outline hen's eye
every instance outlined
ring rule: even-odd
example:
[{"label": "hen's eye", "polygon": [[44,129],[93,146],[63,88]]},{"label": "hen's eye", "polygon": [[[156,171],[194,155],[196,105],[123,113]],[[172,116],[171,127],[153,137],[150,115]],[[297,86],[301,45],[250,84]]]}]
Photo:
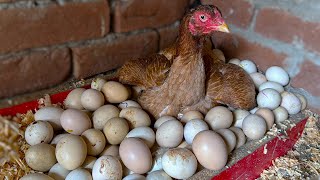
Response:
[{"label": "hen's eye", "polygon": [[207,18],[205,15],[201,15],[199,16],[201,21],[204,22],[208,19]]}]

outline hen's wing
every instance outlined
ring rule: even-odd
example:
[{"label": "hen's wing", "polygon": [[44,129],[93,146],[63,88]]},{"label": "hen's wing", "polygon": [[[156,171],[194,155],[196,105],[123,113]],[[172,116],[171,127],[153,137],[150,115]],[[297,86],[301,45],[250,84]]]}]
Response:
[{"label": "hen's wing", "polygon": [[172,61],[168,60],[164,55],[159,54],[155,54],[150,56],[133,60],[127,62],[120,68],[118,72],[119,80],[122,83],[131,85],[138,86],[144,89],[158,86],[162,85],[162,84],[166,78],[171,66],[172,62]]}]

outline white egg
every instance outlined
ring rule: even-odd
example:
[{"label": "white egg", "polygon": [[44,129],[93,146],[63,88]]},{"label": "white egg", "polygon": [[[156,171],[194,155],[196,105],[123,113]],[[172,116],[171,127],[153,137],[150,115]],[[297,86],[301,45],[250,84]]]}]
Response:
[{"label": "white egg", "polygon": [[242,60],[239,65],[241,67],[249,74],[256,72],[257,72],[257,68],[254,62],[253,62],[249,60]]},{"label": "white egg", "polygon": [[258,89],[260,85],[266,82],[267,80],[265,76],[266,75],[261,74],[263,73],[253,72],[255,73],[251,73],[250,76],[252,79],[254,83],[256,88]]},{"label": "white egg", "polygon": [[50,144],[56,145],[62,138],[70,134],[66,133],[64,134],[59,134],[54,137],[53,138]]},{"label": "white egg", "polygon": [[165,153],[163,153],[159,155],[154,155],[154,154],[153,152],[153,156],[152,160],[153,160],[151,169],[148,173],[155,171],[161,170],[163,169],[162,164],[162,155]]},{"label": "white egg", "polygon": [[231,130],[227,129],[220,129],[216,131],[224,140],[227,146],[228,152],[230,152],[235,148],[237,141],[237,139],[235,135]]},{"label": "white egg", "polygon": [[279,107],[274,110],[273,111],[275,119],[275,123],[278,124],[282,122],[287,119],[288,119],[288,112],[285,108],[280,106],[281,107]]},{"label": "white egg", "polygon": [[239,59],[235,58],[231,59],[230,59],[228,63],[235,64],[235,65],[239,65],[241,61]]},{"label": "white egg", "polygon": [[137,127],[146,126],[150,126],[151,122],[151,120],[148,114],[143,110],[139,108],[133,107],[127,107],[129,108],[122,109],[120,112],[119,116],[120,118],[124,118],[127,120],[131,130]]},{"label": "white egg", "polygon": [[260,108],[256,107],[252,109],[249,111],[251,114],[253,114]]},{"label": "white egg", "polygon": [[288,112],[291,115],[299,113],[301,109],[301,104],[300,100],[295,94],[285,91],[282,94],[281,92],[282,99],[281,106],[285,108]]},{"label": "white egg", "polygon": [[186,179],[190,177],[196,172],[197,168],[197,160],[195,156],[190,150],[186,149],[178,148],[173,148],[175,149],[170,149],[164,154],[162,158],[162,162],[163,170],[170,176],[177,179]]},{"label": "white egg", "polygon": [[69,174],[70,170],[65,169],[63,166],[58,163],[57,163],[52,167],[51,168],[48,173],[49,176],[56,180],[64,180],[67,176]]},{"label": "white egg", "polygon": [[45,121],[42,121],[38,120],[40,121],[35,121],[30,124],[26,129],[25,134],[25,138],[26,142],[30,145],[34,145],[42,143],[48,143],[52,140],[54,131],[53,130],[53,129],[49,122]]},{"label": "white egg", "polygon": [[295,94],[299,99],[301,103],[301,110],[304,110],[307,106],[307,100],[306,99],[303,95],[296,93]]},{"label": "white egg", "polygon": [[264,83],[259,86],[259,91],[263,91],[262,90],[270,88],[275,90],[279,92],[280,93],[282,93],[284,90],[283,86],[280,84],[276,82],[268,81]]},{"label": "white egg", "polygon": [[136,102],[132,100],[127,100],[122,102],[117,106],[121,109],[128,108],[128,107],[132,107],[141,108],[142,110],[142,107]]},{"label": "white egg", "polygon": [[83,107],[87,110],[91,111],[95,111],[96,110],[104,104],[105,100],[104,96],[100,91],[93,89],[88,89],[84,91],[81,96],[81,103]]},{"label": "white egg", "polygon": [[159,146],[164,147],[172,147],[170,148],[176,147],[180,144],[183,138],[183,126],[181,122],[176,120],[169,120],[161,125],[156,132],[156,142],[157,142]]},{"label": "white egg", "polygon": [[132,174],[128,175],[121,180],[144,180],[147,178],[142,175],[138,174],[133,173],[135,174]]},{"label": "white egg", "polygon": [[60,121],[60,117],[64,110],[62,108],[58,107],[51,107],[47,106],[40,109],[34,114],[34,117],[36,121],[40,120],[47,121],[50,123],[54,130],[61,130],[62,128]]},{"label": "white egg", "polygon": [[188,144],[192,144],[192,142],[195,136],[200,132],[205,130],[209,130],[209,128],[205,121],[198,119],[194,119],[189,121],[188,121],[184,128],[184,137],[186,141]]},{"label": "white egg", "polygon": [[271,81],[276,82],[282,85],[282,86],[286,86],[289,82],[289,76],[287,72],[282,68],[277,66],[271,66],[273,67],[269,67],[266,71],[266,77],[268,81]]},{"label": "white egg", "polygon": [[253,139],[259,139],[263,137],[266,132],[267,128],[267,125],[265,121],[261,116],[257,115],[256,115],[250,114],[252,115],[249,115],[244,119],[242,127],[244,133],[248,138]]},{"label": "white egg", "polygon": [[112,156],[101,156],[101,157],[97,159],[93,167],[92,171],[92,175],[93,179],[97,180],[110,179],[121,179],[122,177],[122,166],[119,160],[116,158]]},{"label": "white egg", "polygon": [[166,116],[163,116],[156,120],[156,122],[154,124],[154,128],[157,129],[161,126],[160,125],[167,121],[172,120],[178,120],[174,117],[165,115]]},{"label": "white egg", "polygon": [[281,100],[281,96],[279,92],[273,89],[265,89],[259,93],[257,97],[257,102],[259,107],[264,108],[269,108],[267,109],[273,110],[280,106]]},{"label": "white egg", "polygon": [[244,118],[250,114],[248,111],[241,109],[235,109],[237,110],[233,111],[233,116],[234,120],[233,120],[235,128],[236,127],[242,128],[242,123]]},{"label": "white egg", "polygon": [[155,142],[155,132],[149,127],[139,127],[132,129],[126,136],[127,138],[130,137],[140,138],[150,149],[154,144]]},{"label": "white egg", "polygon": [[233,121],[233,117],[232,113],[228,108],[221,106],[217,106],[209,110],[205,117],[205,121],[207,122],[211,129],[216,130],[216,129],[229,128],[231,125]]},{"label": "white egg", "polygon": [[65,180],[92,180],[92,177],[89,171],[86,170],[81,168],[77,168],[79,169],[76,169],[70,172],[67,176]]},{"label": "white egg", "polygon": [[146,180],[172,180],[172,179],[167,173],[162,170],[157,170],[159,171],[154,171],[148,174],[146,178]]},{"label": "white egg", "polygon": [[106,82],[106,80],[101,78],[96,78],[92,80],[91,85],[91,89],[95,89],[99,91],[101,91],[101,90],[103,86]]}]

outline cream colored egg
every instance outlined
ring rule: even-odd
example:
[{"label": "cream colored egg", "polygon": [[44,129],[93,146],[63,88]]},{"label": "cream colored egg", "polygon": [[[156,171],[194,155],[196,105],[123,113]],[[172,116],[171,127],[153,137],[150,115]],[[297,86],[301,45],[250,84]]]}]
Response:
[{"label": "cream colored egg", "polygon": [[43,144],[39,144],[31,146],[26,152],[25,154],[25,158],[26,162],[30,168],[31,167],[34,170],[38,171],[45,172],[51,169],[51,168],[57,161],[56,157],[55,156],[55,148],[52,146],[51,145],[42,143]]},{"label": "cream colored egg", "polygon": [[145,126],[149,126],[151,125],[151,121],[149,115],[143,110],[139,108],[133,107],[127,107],[129,108],[122,109],[120,112],[119,117],[124,118],[128,121],[130,129],[133,129],[137,127]]},{"label": "cream colored egg", "polygon": [[89,117],[86,113],[76,109],[66,109],[62,114],[60,118],[61,124],[64,130],[69,133],[72,134],[76,135],[80,135],[85,131],[90,128],[91,128],[91,121]]},{"label": "cream colored egg", "polygon": [[54,180],[54,179],[47,175],[39,173],[32,173],[28,174],[22,177],[20,180]]},{"label": "cream colored egg", "polygon": [[161,126],[160,125],[167,121],[172,120],[178,120],[174,117],[165,115],[166,116],[163,116],[156,120],[156,122],[154,124],[154,128],[157,129]]},{"label": "cream colored egg", "polygon": [[249,60],[242,60],[239,65],[241,67],[249,74],[256,72],[257,72],[257,68],[254,62],[253,62]]},{"label": "cream colored egg", "polygon": [[266,75],[261,74],[263,73],[253,72],[255,73],[251,73],[250,76],[253,81],[255,85],[256,89],[259,89],[259,86],[264,83],[268,81],[267,80],[265,76]]},{"label": "cream colored egg", "polygon": [[239,148],[240,147],[244,144],[245,144],[246,140],[246,139],[245,135],[241,129],[233,126],[233,127],[228,128],[235,134],[235,135],[237,139],[237,141],[235,149]]},{"label": "cream colored egg", "polygon": [[271,109],[263,108],[259,108],[261,109],[257,110],[255,114],[258,115],[259,115],[263,118],[264,118],[265,121],[267,125],[267,130],[272,128],[273,125],[275,121],[273,111],[269,110]]},{"label": "cream colored egg", "polygon": [[220,129],[216,131],[223,139],[225,142],[227,146],[228,152],[230,152],[235,148],[237,141],[235,134],[230,130],[228,129]]},{"label": "cream colored egg", "polygon": [[70,172],[71,171],[66,169],[58,163],[57,163],[53,166],[52,166],[48,173],[49,176],[56,180],[64,180]]},{"label": "cream colored egg", "polygon": [[34,114],[34,117],[36,121],[41,120],[49,122],[55,131],[57,130],[61,130],[62,128],[60,121],[60,117],[64,110],[62,108],[58,107],[51,107],[47,106],[40,109]]},{"label": "cream colored egg", "polygon": [[95,111],[96,110],[104,104],[105,100],[103,95],[100,91],[93,89],[88,89],[84,91],[81,96],[81,103],[83,107],[87,110],[91,111]]},{"label": "cream colored egg", "polygon": [[173,149],[169,149],[162,157],[162,166],[164,171],[170,176],[177,179],[186,179],[190,177],[196,172],[197,168],[197,160],[195,156],[190,150],[181,148],[175,148]]},{"label": "cream colored egg", "polygon": [[55,136],[52,140],[50,144],[55,145],[64,137],[68,135],[70,135],[66,133],[64,134],[59,134]]},{"label": "cream colored egg", "polygon": [[150,149],[154,144],[155,142],[155,132],[149,127],[138,127],[136,128],[131,130],[126,136],[127,138],[130,137],[140,138]]},{"label": "cream colored egg", "polygon": [[85,141],[80,137],[75,135],[69,135],[61,139],[56,146],[56,152],[55,150],[56,157],[58,161],[64,168],[69,170],[73,170],[81,166],[85,160],[87,155],[87,149]]},{"label": "cream colored egg", "polygon": [[84,132],[83,132],[81,136],[86,143],[87,147],[87,151],[88,155],[95,156],[99,154],[104,150],[106,143],[106,139],[104,135],[100,130],[94,129],[89,129]]},{"label": "cream colored egg", "polygon": [[122,102],[117,106],[121,109],[128,108],[128,107],[132,107],[141,108],[142,110],[142,107],[135,101],[131,100],[127,100]]},{"label": "cream colored egg", "polygon": [[92,175],[93,179],[98,180],[106,179],[110,179],[115,180],[122,179],[122,167],[120,161],[116,158],[112,156],[101,156],[101,157],[97,159],[93,167],[92,171]]},{"label": "cream colored egg", "polygon": [[268,81],[264,83],[259,86],[259,91],[263,91],[262,90],[270,88],[275,90],[279,92],[280,93],[282,93],[284,90],[283,86],[280,84],[276,82],[270,81]]},{"label": "cream colored egg", "polygon": [[281,107],[276,108],[278,109],[273,110],[274,115],[275,119],[275,123],[278,124],[286,120],[287,118],[288,120],[288,112],[285,108],[280,106]]},{"label": "cream colored egg", "polygon": [[291,115],[299,113],[301,110],[301,106],[302,106],[299,98],[294,94],[290,92],[284,91],[285,92],[281,93],[282,100],[281,105],[283,107],[289,112],[287,113]]},{"label": "cream colored egg", "polygon": [[97,158],[93,156],[87,156],[85,160],[81,166],[81,167],[90,171],[92,170],[95,162],[96,162]]},{"label": "cream colored egg", "polygon": [[142,174],[146,173],[147,172],[151,169],[152,163],[152,158],[151,153],[147,145],[141,140],[137,138],[126,138],[121,142],[119,150],[120,156],[122,161],[126,167],[135,173]]},{"label": "cream colored egg", "polygon": [[215,130],[225,128],[229,128],[231,125],[233,121],[233,116],[231,111],[225,107],[221,106],[217,106],[209,110],[205,117],[205,120],[211,128],[211,129]]},{"label": "cream colored egg", "polygon": [[26,142],[30,145],[34,145],[42,143],[48,143],[52,140],[53,136],[53,129],[49,122],[45,121],[37,120],[39,121],[35,121],[28,125],[28,126],[25,131],[25,138]]},{"label": "cream colored egg", "polygon": [[248,138],[253,139],[253,140],[262,138],[266,132],[267,128],[267,125],[264,119],[260,116],[255,114],[250,114],[252,115],[249,115],[244,119],[242,127],[244,133]]},{"label": "cream colored egg", "polygon": [[241,61],[238,59],[236,58],[232,58],[234,59],[230,59],[228,63],[232,64],[239,65]]},{"label": "cream colored egg", "polygon": [[107,81],[105,79],[101,78],[96,78],[92,80],[91,85],[91,89],[95,89],[99,91],[101,91],[101,90],[103,86]]},{"label": "cream colored egg", "polygon": [[281,100],[281,96],[278,91],[277,91],[273,89],[267,88],[269,89],[265,89],[258,93],[257,98],[257,103],[260,108],[267,108],[271,110],[273,110],[280,106]]},{"label": "cream colored egg", "polygon": [[219,170],[223,168],[226,165],[228,157],[228,152],[227,147],[222,137],[218,134],[210,130],[206,130],[201,132],[196,135],[192,144],[192,149],[200,164],[206,168],[210,170]]},{"label": "cream colored egg", "polygon": [[69,93],[64,101],[64,104],[66,108],[68,108],[81,109],[79,110],[83,109],[83,107],[81,101],[81,97],[82,93],[86,90],[83,88],[77,88],[73,90]]},{"label": "cream colored egg", "polygon": [[107,145],[100,155],[99,156],[109,155],[115,157],[119,158],[120,160],[119,150],[119,146],[117,145]]},{"label": "cream colored egg", "polygon": [[185,139],[188,144],[192,144],[192,142],[195,136],[200,132],[205,130],[209,130],[209,128],[205,121],[204,121],[200,119],[194,119],[187,122],[184,128],[184,137]]},{"label": "cream colored egg", "polygon": [[159,171],[154,171],[148,174],[146,178],[146,180],[172,180],[172,178],[166,173],[162,170],[157,170]]},{"label": "cream colored egg", "polygon": [[145,176],[138,174],[135,173],[133,174],[128,175],[121,180],[144,180],[147,178]]},{"label": "cream colored egg", "polygon": [[184,114],[183,115],[181,119],[181,122],[186,123],[191,120],[194,119],[204,119],[203,115],[198,111],[189,111]]},{"label": "cream colored egg", "polygon": [[250,114],[251,113],[247,111],[242,109],[235,109],[237,110],[233,111],[233,115],[234,121],[233,119],[234,125],[235,127],[242,128],[242,123],[244,118]]},{"label": "cream colored egg", "polygon": [[93,126],[95,129],[102,130],[108,120],[115,117],[119,117],[120,111],[116,106],[112,105],[104,105],[97,109],[93,114],[92,120],[93,122]]},{"label": "cream colored egg", "polygon": [[183,126],[180,121],[174,120],[170,120],[166,122],[165,122],[160,126],[156,132],[156,142],[157,142],[159,146],[164,147],[171,147],[169,148],[177,147],[181,142],[183,138]]},{"label": "cream colored egg", "polygon": [[102,89],[101,89],[104,94],[107,101],[111,103],[120,103],[128,99],[129,97],[129,92],[127,88],[122,84],[118,82],[112,81],[108,81],[103,85]]},{"label": "cream colored egg", "polygon": [[218,60],[222,60],[224,63],[226,60],[224,54],[220,49],[212,49],[213,53],[220,59]]},{"label": "cream colored egg", "polygon": [[294,93],[299,99],[301,103],[301,110],[302,110],[306,109],[307,105],[307,98],[306,100],[305,96],[302,95],[297,93]]},{"label": "cream colored egg", "polygon": [[271,81],[276,82],[282,85],[282,86],[286,86],[288,84],[290,79],[288,74],[283,68],[276,66],[271,66],[273,67],[269,67],[266,71],[266,77],[268,81]]},{"label": "cream colored egg", "polygon": [[122,118],[113,118],[109,120],[108,120],[103,130],[104,133],[106,137],[108,143],[114,145],[120,144],[124,138],[125,138],[129,131],[129,126],[126,120]]}]

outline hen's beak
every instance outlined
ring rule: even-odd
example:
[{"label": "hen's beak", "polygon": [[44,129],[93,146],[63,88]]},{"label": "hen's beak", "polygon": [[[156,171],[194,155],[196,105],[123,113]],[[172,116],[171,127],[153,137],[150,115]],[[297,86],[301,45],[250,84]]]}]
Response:
[{"label": "hen's beak", "polygon": [[230,31],[226,23],[224,23],[218,27],[218,31],[228,33],[230,33]]}]

